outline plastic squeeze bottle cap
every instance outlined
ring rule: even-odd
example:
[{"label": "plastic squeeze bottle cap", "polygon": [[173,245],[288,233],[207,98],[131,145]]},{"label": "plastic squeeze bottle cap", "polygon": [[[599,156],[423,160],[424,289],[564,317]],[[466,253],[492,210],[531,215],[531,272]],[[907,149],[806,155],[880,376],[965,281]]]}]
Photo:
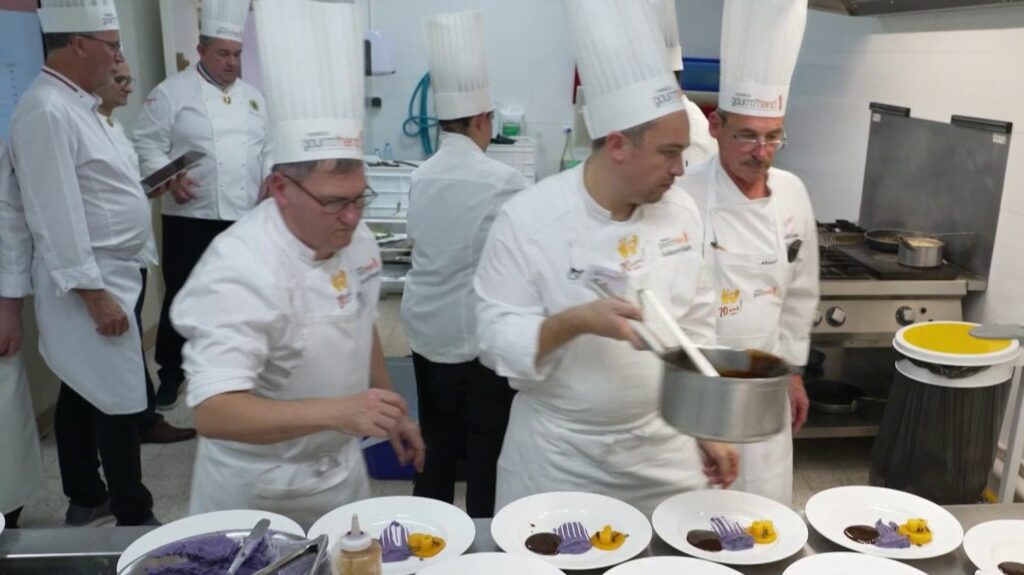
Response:
[{"label": "plastic squeeze bottle cap", "polygon": [[365,550],[371,547],[373,540],[369,535],[361,530],[359,523],[358,516],[354,514],[352,517],[351,530],[339,540],[339,545],[340,549],[346,552],[356,552]]}]

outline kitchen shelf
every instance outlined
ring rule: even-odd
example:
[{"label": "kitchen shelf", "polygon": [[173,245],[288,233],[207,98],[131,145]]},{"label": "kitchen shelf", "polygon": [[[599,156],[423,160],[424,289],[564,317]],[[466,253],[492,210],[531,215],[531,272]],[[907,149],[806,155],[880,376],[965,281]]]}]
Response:
[{"label": "kitchen shelf", "polygon": [[801,430],[794,438],[799,439],[828,438],[863,437],[873,437],[877,435],[878,427],[878,422],[866,419],[856,414],[846,414],[840,415],[819,413],[812,410],[809,414],[807,421]]}]

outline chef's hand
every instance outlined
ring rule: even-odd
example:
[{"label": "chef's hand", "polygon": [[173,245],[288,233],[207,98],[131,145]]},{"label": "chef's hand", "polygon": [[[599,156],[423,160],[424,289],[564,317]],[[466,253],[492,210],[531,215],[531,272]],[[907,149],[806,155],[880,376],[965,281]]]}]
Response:
[{"label": "chef's hand", "polygon": [[183,204],[190,202],[198,196],[198,181],[182,174],[170,183],[170,191],[176,203]]},{"label": "chef's hand", "polygon": [[22,339],[21,320],[21,299],[7,298],[0,297],[0,358],[12,356],[20,352]]},{"label": "chef's hand", "polygon": [[183,180],[187,177],[184,172],[172,179],[162,185],[152,189],[147,195],[147,198],[152,199],[157,198],[165,194],[182,185]]},{"label": "chef's hand", "polygon": [[698,440],[703,466],[703,472],[707,476],[709,485],[727,488],[736,480],[739,470],[739,453],[734,445],[706,440]]},{"label": "chef's hand", "polygon": [[628,321],[631,320],[642,321],[642,313],[640,309],[631,303],[619,298],[603,298],[575,307],[574,314],[579,326],[580,332],[630,342],[636,349],[645,349],[644,344]]},{"label": "chef's hand", "polygon": [[337,423],[338,430],[355,436],[367,436],[386,439],[398,433],[407,417],[408,410],[405,400],[399,395],[391,391],[374,388],[354,395],[341,398],[340,403],[341,407]]},{"label": "chef's hand", "polygon": [[417,472],[423,472],[426,448],[418,425],[407,416],[400,426],[397,432],[391,435],[390,442],[398,458],[400,465],[404,466],[412,462]]},{"label": "chef's hand", "polygon": [[799,432],[806,421],[808,416],[809,401],[804,384],[803,377],[799,375],[794,375],[791,380],[789,387],[789,395],[791,411],[792,432],[794,435]]},{"label": "chef's hand", "polygon": [[79,289],[77,292],[84,302],[88,312],[95,324],[97,333],[109,337],[118,336],[129,330],[130,325],[128,315],[106,290],[100,289],[93,289],[89,290]]}]

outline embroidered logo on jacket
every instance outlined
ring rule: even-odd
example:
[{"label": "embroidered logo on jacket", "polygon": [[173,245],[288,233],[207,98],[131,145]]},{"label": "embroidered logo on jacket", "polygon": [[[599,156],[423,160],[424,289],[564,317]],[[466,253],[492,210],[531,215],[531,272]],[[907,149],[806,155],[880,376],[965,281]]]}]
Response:
[{"label": "embroidered logo on jacket", "polygon": [[692,246],[690,244],[690,239],[687,232],[683,232],[675,237],[662,238],[658,243],[659,249],[662,256],[665,257],[690,250]]},{"label": "embroidered logo on jacket", "polygon": [[731,290],[727,288],[722,288],[720,297],[719,317],[726,317],[735,315],[742,310],[742,304],[741,293],[739,289],[735,289]]},{"label": "embroidered logo on jacket", "polygon": [[333,288],[337,291],[341,292],[346,290],[348,286],[347,276],[347,272],[345,270],[341,270],[331,276],[331,284]]},{"label": "embroidered logo on jacket", "polygon": [[623,261],[620,264],[622,271],[633,271],[638,269],[644,265],[644,259],[639,253],[639,238],[634,233],[633,235],[625,236],[619,239],[617,250]]}]

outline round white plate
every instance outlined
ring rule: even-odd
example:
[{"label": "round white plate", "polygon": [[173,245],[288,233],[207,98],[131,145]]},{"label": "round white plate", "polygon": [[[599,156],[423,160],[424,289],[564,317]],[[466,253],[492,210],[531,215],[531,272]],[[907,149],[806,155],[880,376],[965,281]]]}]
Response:
[{"label": "round white plate", "polygon": [[[726,490],[704,490],[684,493],[672,497],[659,504],[652,517],[653,526],[661,539],[673,547],[691,556],[721,563],[740,565],[756,565],[774,562],[791,556],[801,550],[807,542],[808,530],[802,518],[791,509],[773,500],[761,496],[740,491]],[[685,540],[690,530],[712,530],[711,517],[723,516],[746,527],[756,520],[772,520],[779,538],[774,542],[764,545],[756,545],[750,550],[709,552],[696,548]]]},{"label": "round white plate", "polygon": [[1,512],[0,514],[0,534],[2,534],[4,530],[6,522],[6,520],[3,514]]},{"label": "round white plate", "polygon": [[278,514],[254,510],[227,510],[201,514],[185,518],[166,524],[147,533],[136,540],[122,553],[118,561],[117,568],[118,573],[137,558],[160,547],[187,537],[220,531],[239,529],[251,529],[262,517],[271,521],[269,529],[301,536],[305,535],[303,530],[295,521]]},{"label": "round white plate", "polygon": [[418,575],[565,575],[564,572],[539,559],[532,557],[495,552],[489,553],[473,553],[464,555],[447,560],[418,571]]},{"label": "round white plate", "polygon": [[339,536],[343,535],[350,530],[352,514],[358,514],[361,528],[377,539],[391,521],[398,521],[412,533],[426,533],[443,538],[446,543],[445,548],[434,557],[423,559],[413,556],[402,562],[383,563],[383,575],[411,575],[427,567],[461,555],[469,548],[475,538],[475,528],[473,522],[463,510],[444,502],[427,498],[407,496],[393,496],[366,499],[343,506],[328,513],[316,521],[310,529],[308,537],[312,539],[322,534],[328,534],[332,550]]},{"label": "round white plate", "polygon": [[784,571],[782,575],[820,575],[824,574],[833,575],[928,575],[922,571],[890,559],[849,552],[831,552],[807,556],[793,563]]},{"label": "round white plate", "polygon": [[605,575],[678,575],[682,574],[691,575],[743,575],[739,572],[726,566],[704,560],[685,557],[665,557],[651,557],[630,561],[620,565],[606,572]]},{"label": "round white plate", "polygon": [[[492,538],[498,546],[508,553],[538,558],[560,569],[567,570],[595,569],[613,566],[632,558],[646,549],[652,537],[651,525],[645,516],[635,508],[621,501],[606,496],[581,492],[550,492],[526,497],[510,503],[499,511],[493,519],[491,527]],[[525,541],[531,534],[541,532],[553,532],[556,527],[568,521],[580,521],[590,533],[600,531],[606,524],[628,536],[621,547],[613,551],[605,551],[595,548],[578,555],[561,555],[545,556],[536,554],[525,547]]]},{"label": "round white plate", "polygon": [[966,534],[963,541],[964,550],[971,562],[979,569],[996,569],[999,563],[1010,561],[1024,563],[1024,520],[997,520],[979,524],[970,529]]},{"label": "round white plate", "polygon": [[[806,503],[805,514],[809,523],[826,538],[845,548],[870,555],[905,560],[923,559],[941,556],[958,548],[963,540],[963,529],[959,522],[945,509],[921,497],[900,491],[885,488],[868,486],[847,486],[829,489],[816,494]],[[877,520],[893,521],[900,525],[910,518],[924,518],[933,534],[933,540],[929,544],[901,549],[883,549],[874,545],[857,543],[845,536],[844,531],[848,526],[859,524],[874,525]]]}]

